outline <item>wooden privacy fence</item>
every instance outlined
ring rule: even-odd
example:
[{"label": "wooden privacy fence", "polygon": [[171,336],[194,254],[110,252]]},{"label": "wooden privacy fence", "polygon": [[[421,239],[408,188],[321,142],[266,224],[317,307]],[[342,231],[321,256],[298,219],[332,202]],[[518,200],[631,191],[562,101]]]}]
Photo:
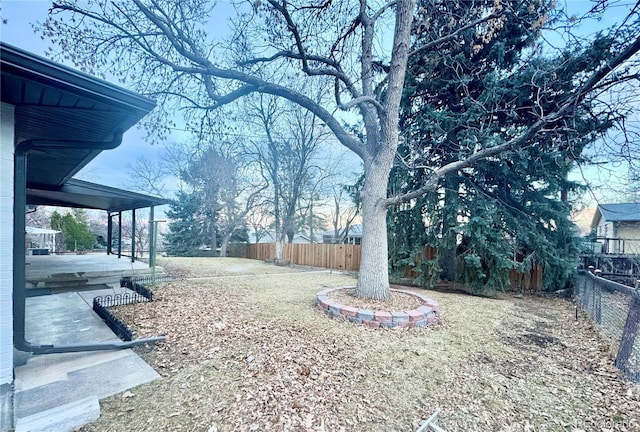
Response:
[{"label": "wooden privacy fence", "polygon": [[510,270],[509,274],[511,289],[523,291],[537,291],[542,290],[544,273],[542,265],[537,264],[533,264],[530,269],[523,272],[520,272],[513,269]]},{"label": "wooden privacy fence", "polygon": [[[512,268],[509,272],[509,277],[511,290],[524,291],[538,291],[542,288],[544,272],[542,266],[538,264],[533,264],[529,269],[525,269],[522,273]],[[417,256],[416,259],[417,266],[423,259],[432,260],[438,259],[438,249],[427,245],[424,249],[422,256]],[[404,267],[404,278],[416,279],[420,274],[414,271],[411,266]],[[464,271],[464,260],[462,260],[462,266],[459,265],[457,270],[459,274]]]},{"label": "wooden privacy fence", "polygon": [[[352,271],[358,271],[360,267],[361,245],[333,244],[297,244],[283,243],[282,259],[290,261],[292,264],[343,270]],[[275,243],[260,243],[258,244],[248,244],[246,250],[246,258],[262,260],[275,258]]]},{"label": "wooden privacy fence", "polygon": [[[296,244],[284,243],[282,260],[289,260],[292,264],[352,271],[359,271],[361,256],[361,245],[335,244]],[[535,291],[542,289],[543,268],[539,265],[533,265],[530,269],[520,272],[512,270],[508,273],[512,290]],[[257,244],[247,244],[244,253],[239,249],[235,254],[230,252],[230,256],[241,256],[250,259],[262,260],[275,258],[275,243],[259,243]],[[422,259],[437,259],[437,249],[430,247],[426,247]],[[411,267],[407,266],[404,272],[405,277],[415,279],[419,274],[412,271]]]}]

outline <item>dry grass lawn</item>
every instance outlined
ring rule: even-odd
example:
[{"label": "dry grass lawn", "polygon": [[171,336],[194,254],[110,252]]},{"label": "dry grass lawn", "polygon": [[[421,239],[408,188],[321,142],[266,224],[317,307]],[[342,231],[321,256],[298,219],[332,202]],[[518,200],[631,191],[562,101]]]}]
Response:
[{"label": "dry grass lawn", "polygon": [[102,417],[83,431],[412,431],[437,408],[442,409],[438,424],[447,431],[576,431],[640,430],[640,389],[624,382],[612,363],[608,350],[584,316],[575,322],[572,303],[560,299],[507,297],[492,299],[432,291],[426,294],[441,302],[442,324],[429,329],[375,330],[328,318],[313,307],[316,292],[326,287],[353,285],[355,280],[349,275],[270,266],[256,261],[225,258],[169,259],[159,263],[167,268],[184,271],[190,279],[158,287],[156,302],[122,307],[116,312],[142,336],[166,333],[167,343],[141,354],[164,378],[102,401]]}]

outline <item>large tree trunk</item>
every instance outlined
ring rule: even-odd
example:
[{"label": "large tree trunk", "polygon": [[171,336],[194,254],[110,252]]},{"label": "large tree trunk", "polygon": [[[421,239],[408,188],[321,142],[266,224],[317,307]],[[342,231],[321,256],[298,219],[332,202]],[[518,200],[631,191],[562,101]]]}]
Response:
[{"label": "large tree trunk", "polygon": [[[293,243],[294,238],[296,233],[295,214],[295,201],[290,201],[285,207],[285,215],[283,218],[282,227],[284,235],[285,233],[287,243]],[[284,236],[283,239],[284,242]]]},{"label": "large tree trunk", "polygon": [[276,176],[273,176],[274,186],[274,209],[275,241],[275,260],[282,260],[282,236],[281,231],[282,229],[280,217],[280,211],[279,190],[278,181]]},{"label": "large tree trunk", "polygon": [[[388,271],[388,243],[386,217],[388,180],[398,144],[399,107],[403,89],[410,42],[411,38],[410,33],[415,4],[415,0],[397,1],[396,10],[396,19],[392,55],[384,101],[385,116],[378,116],[378,122],[373,121],[372,107],[362,108],[362,112],[367,135],[368,154],[363,157],[365,168],[364,186],[361,195],[363,228],[361,265],[355,293],[357,297],[383,300],[391,298]],[[373,38],[371,23],[364,20],[362,65],[363,69],[362,76],[364,93],[371,95],[373,70],[372,63],[372,44]]]},{"label": "large tree trunk", "polygon": [[217,248],[217,233],[216,229],[215,224],[216,223],[212,222],[210,228],[210,233],[211,249],[214,253],[214,256]]},{"label": "large tree trunk", "polygon": [[313,202],[310,203],[309,212],[309,239],[311,244],[315,243],[314,233],[313,224],[314,224],[313,217]]},{"label": "large tree trunk", "polygon": [[361,193],[362,207],[362,246],[361,263],[355,295],[362,298],[381,299],[390,299],[390,294],[388,270],[388,246],[386,216],[386,207],[383,202],[386,198],[389,173],[391,165],[390,161],[386,161],[382,165],[375,163],[365,164],[365,179],[363,189]]},{"label": "large tree trunk", "polygon": [[277,260],[282,260],[282,254],[283,244],[281,239],[279,238],[275,240],[276,259]]},{"label": "large tree trunk", "polygon": [[452,172],[445,175],[444,188],[445,186],[443,212],[442,241],[439,250],[439,264],[441,268],[441,279],[445,281],[455,281],[456,275],[456,244],[457,236],[455,230],[457,223],[458,209],[459,179],[456,172]]},{"label": "large tree trunk", "polygon": [[226,257],[227,253],[228,245],[230,241],[233,234],[233,230],[231,232],[224,235],[221,242],[220,255],[220,257]]},{"label": "large tree trunk", "polygon": [[295,233],[293,229],[289,228],[286,231],[286,235],[287,243],[293,243],[295,235]]}]

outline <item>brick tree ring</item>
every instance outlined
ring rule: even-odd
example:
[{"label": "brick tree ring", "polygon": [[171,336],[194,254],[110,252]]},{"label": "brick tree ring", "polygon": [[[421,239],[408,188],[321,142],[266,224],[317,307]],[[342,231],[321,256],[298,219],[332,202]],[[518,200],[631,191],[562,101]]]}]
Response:
[{"label": "brick tree ring", "polygon": [[361,309],[339,303],[333,300],[329,297],[329,293],[339,290],[353,289],[355,287],[340,287],[336,288],[330,288],[319,292],[316,297],[316,306],[322,311],[332,318],[336,318],[355,323],[363,324],[375,328],[416,327],[423,327],[428,325],[437,323],[440,314],[438,302],[428,297],[408,291],[395,289],[391,289],[391,291],[416,297],[420,304],[417,308],[405,311],[385,311],[379,310]]}]

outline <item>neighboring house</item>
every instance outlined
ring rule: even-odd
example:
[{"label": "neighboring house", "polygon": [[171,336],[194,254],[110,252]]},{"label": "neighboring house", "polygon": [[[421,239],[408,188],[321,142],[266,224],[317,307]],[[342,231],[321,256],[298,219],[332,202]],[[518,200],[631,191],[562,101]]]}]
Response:
[{"label": "neighboring house", "polygon": [[29,255],[55,254],[56,250],[56,236],[62,232],[60,231],[36,227],[31,227],[27,226],[25,230],[27,234],[27,240],[29,244],[28,249]]},{"label": "neighboring house", "polygon": [[[362,225],[358,224],[350,227],[346,235],[344,235],[338,238],[335,237],[335,233],[332,229],[323,233],[323,243],[336,244],[345,244],[360,245],[362,240]],[[338,231],[343,232],[343,227]]]},{"label": "neighboring house", "polygon": [[[275,243],[275,237],[276,237],[274,232],[263,232],[257,242],[255,233],[249,231],[248,237],[249,241],[248,242],[249,244],[258,243]],[[309,235],[305,233],[295,234],[292,243],[298,244],[311,243]],[[318,234],[313,236],[315,237],[314,243],[322,243],[322,236]]]},{"label": "neighboring house", "polygon": [[602,204],[598,206],[595,212],[591,226],[596,235],[597,241],[603,245],[603,252],[607,254],[630,255],[640,254],[640,203],[623,203],[621,204]]},{"label": "neighboring house", "polygon": [[115,148],[121,144],[122,134],[154,108],[154,101],[7,44],[0,42],[1,99],[0,110],[0,430],[11,430],[13,385],[14,349],[35,353],[45,353],[89,350],[89,346],[34,345],[25,339],[25,266],[27,249],[25,245],[25,212],[29,205],[48,205],[105,210],[109,216],[109,237],[113,236],[111,218],[117,216],[121,219],[123,211],[131,211],[135,222],[135,209],[150,207],[153,215],[153,206],[165,204],[166,200],[73,179],[74,175],[102,151]]},{"label": "neighboring house", "polygon": [[358,224],[356,225],[351,226],[346,236],[345,244],[360,245],[362,240],[362,225]]},{"label": "neighboring house", "polygon": [[591,225],[597,208],[595,207],[590,207],[581,210],[576,213],[572,215],[571,219],[575,224],[578,230],[577,235],[581,237],[588,236],[592,231]]}]

